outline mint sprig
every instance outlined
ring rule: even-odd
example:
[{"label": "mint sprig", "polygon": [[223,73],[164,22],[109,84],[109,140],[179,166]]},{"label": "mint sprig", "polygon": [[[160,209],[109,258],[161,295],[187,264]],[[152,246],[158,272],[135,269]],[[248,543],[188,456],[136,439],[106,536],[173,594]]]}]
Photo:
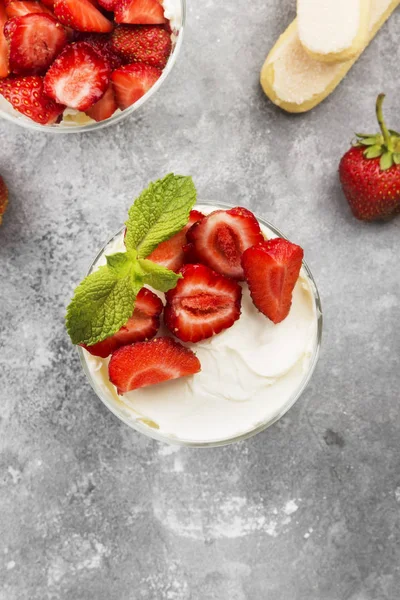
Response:
[{"label": "mint sprig", "polygon": [[93,345],[113,335],[126,323],[133,313],[137,294],[144,285],[148,285],[159,291],[165,292],[174,288],[181,276],[145,258],[161,243],[169,239],[187,224],[190,212],[196,201],[196,191],[191,177],[177,176],[170,174],[162,179],[150,184],[137,198],[129,211],[125,241],[127,251],[106,256],[107,264],[88,276],[79,284],[67,309],[66,322],[67,329],[73,344]]}]

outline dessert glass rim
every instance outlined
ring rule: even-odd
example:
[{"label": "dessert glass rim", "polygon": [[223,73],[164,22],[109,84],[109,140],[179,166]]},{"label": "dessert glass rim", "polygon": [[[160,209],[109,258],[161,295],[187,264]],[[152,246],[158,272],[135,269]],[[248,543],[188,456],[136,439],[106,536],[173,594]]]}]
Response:
[{"label": "dessert glass rim", "polygon": [[148,92],[131,106],[113,115],[109,118],[103,121],[91,123],[84,125],[70,125],[60,126],[59,124],[47,125],[42,125],[33,121],[22,115],[17,117],[0,109],[0,118],[29,130],[53,134],[70,134],[97,131],[118,123],[127,117],[131,115],[145,104],[159,89],[172,71],[181,50],[186,19],[186,0],[179,0],[181,11],[181,19],[179,31],[175,45],[166,65],[161,75],[154,85],[150,88]]},{"label": "dessert glass rim", "polygon": [[[146,436],[167,444],[177,446],[199,448],[211,448],[225,446],[248,439],[265,430],[281,419],[293,406],[301,396],[308,385],[315,370],[319,357],[322,339],[323,321],[323,315],[320,295],[312,273],[307,263],[303,260],[302,266],[311,284],[312,295],[315,303],[317,326],[315,345],[308,369],[298,387],[277,415],[258,424],[253,428],[243,433],[219,440],[203,441],[192,441],[163,434],[142,422],[130,418],[121,411],[101,393],[92,377],[88,367],[83,348],[77,346],[80,361],[87,378],[94,392],[107,408],[120,420],[133,429]],[[87,275],[92,273],[97,262],[102,257],[107,246],[122,234],[126,227],[122,226],[119,231],[109,238],[96,255],[89,268]],[[202,206],[224,210],[232,208],[234,205],[221,202],[213,202],[209,200],[196,201],[195,209]],[[267,227],[276,236],[288,239],[283,233],[268,221],[255,214],[261,225]]]}]

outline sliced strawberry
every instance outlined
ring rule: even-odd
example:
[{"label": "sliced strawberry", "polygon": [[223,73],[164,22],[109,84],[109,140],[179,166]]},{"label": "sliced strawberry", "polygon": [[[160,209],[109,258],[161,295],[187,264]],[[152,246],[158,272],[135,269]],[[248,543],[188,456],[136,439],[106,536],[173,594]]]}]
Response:
[{"label": "sliced strawberry", "polygon": [[105,33],[112,31],[114,25],[88,0],[55,0],[54,5],[54,13],[61,23],[78,31],[87,31]]},{"label": "sliced strawberry", "polygon": [[155,336],[160,326],[160,316],[163,309],[163,305],[160,299],[152,292],[146,288],[142,288],[137,296],[134,311],[132,316],[128,321],[117,333],[103,341],[91,346],[82,346],[91,354],[105,358],[121,346],[138,342],[149,340]]},{"label": "sliced strawberry", "polygon": [[227,211],[221,210],[215,211],[193,226],[187,233],[188,240],[193,244],[195,252],[200,261],[221,274],[239,280],[243,280],[244,276],[241,264],[241,256],[246,249],[264,240],[258,221],[252,213],[245,208],[237,207]]},{"label": "sliced strawberry", "polygon": [[17,16],[23,16],[27,14],[36,13],[44,13],[52,15],[52,13],[45,5],[38,1],[28,1],[14,0],[16,1],[9,2],[6,7],[7,16],[10,18]]},{"label": "sliced strawberry", "polygon": [[185,264],[185,256],[184,247],[187,243],[186,234],[189,228],[195,223],[203,218],[203,214],[196,210],[192,210],[189,216],[188,224],[180,231],[171,238],[161,243],[147,258],[152,261],[165,267],[166,268],[176,272]]},{"label": "sliced strawberry", "polygon": [[109,86],[110,70],[108,62],[89,44],[85,42],[68,45],[48,70],[44,80],[45,90],[48,95],[55,100],[77,110],[85,111],[95,104],[104,94]]},{"label": "sliced strawberry", "polygon": [[98,4],[107,11],[110,12],[114,11],[115,7],[118,2],[118,0],[98,0]]},{"label": "sliced strawberry", "polygon": [[9,72],[9,50],[7,41],[4,34],[4,27],[6,23],[7,17],[6,11],[4,5],[0,1],[0,78],[4,78],[8,76]]},{"label": "sliced strawberry", "polygon": [[1,175],[0,178],[0,224],[1,226],[3,216],[6,210],[8,203],[9,195],[7,185]]},{"label": "sliced strawberry", "polygon": [[276,324],[284,320],[289,314],[292,302],[292,294],[299,275],[304,254],[302,248],[282,238],[276,238],[262,243],[246,250],[243,255],[242,260],[245,275],[253,301],[258,310]]},{"label": "sliced strawberry", "polygon": [[51,9],[54,9],[54,1],[56,0],[41,0],[43,4],[47,7]]},{"label": "sliced strawberry", "polygon": [[172,48],[171,36],[164,28],[157,26],[131,26],[121,25],[114,30],[111,36],[113,51],[122,57],[126,63],[141,62],[162,69],[165,67]]},{"label": "sliced strawberry", "polygon": [[116,3],[115,10],[115,20],[117,23],[149,25],[154,24],[163,24],[167,22],[162,4],[157,0],[120,0]]},{"label": "sliced strawberry", "polygon": [[10,102],[14,109],[35,121],[43,125],[48,125],[56,122],[66,107],[56,103],[44,93],[43,78],[39,76],[20,77],[10,77],[6,79],[0,80],[0,92],[6,100]]},{"label": "sliced strawberry", "polygon": [[164,311],[165,324],[174,335],[183,341],[190,342],[196,342],[210,337],[230,327],[239,319],[241,312],[241,300],[242,290],[238,283],[215,272],[203,265],[185,265],[180,272],[184,277],[178,281],[177,286],[166,294],[167,304]]},{"label": "sliced strawberry", "polygon": [[169,337],[160,337],[150,341],[122,347],[114,352],[109,363],[109,379],[117,388],[118,394],[122,395],[127,392],[144,387],[195,374],[201,370],[200,362],[194,353]]},{"label": "sliced strawberry", "polygon": [[161,70],[146,64],[138,63],[133,63],[116,70],[112,73],[111,78],[117,103],[120,109],[124,110],[133,104],[143,96],[154,84],[162,74]]},{"label": "sliced strawberry", "polygon": [[118,108],[118,106],[116,102],[112,84],[110,83],[108,88],[103,97],[90,108],[86,110],[86,114],[91,118],[98,122],[103,121],[111,117]]},{"label": "sliced strawberry", "polygon": [[88,43],[99,53],[108,61],[111,70],[113,71],[119,68],[122,64],[122,59],[116,54],[112,51],[111,46],[111,40],[109,34],[98,34],[95,33],[91,34],[80,34],[80,41],[84,41]]},{"label": "sliced strawberry", "polygon": [[34,13],[30,13],[20,17],[14,17],[7,22],[4,28],[4,33],[9,43],[10,53],[10,68],[13,73],[20,74],[36,74],[46,71],[50,65],[62,50],[67,42],[67,35],[64,28],[53,16],[42,13],[38,14]]}]

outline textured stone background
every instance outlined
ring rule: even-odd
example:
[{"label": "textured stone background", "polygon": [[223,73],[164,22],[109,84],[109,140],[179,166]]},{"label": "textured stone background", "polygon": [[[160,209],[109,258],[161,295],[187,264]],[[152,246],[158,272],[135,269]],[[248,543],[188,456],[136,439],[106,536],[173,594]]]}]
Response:
[{"label": "textured stone background", "polygon": [[[190,2],[184,50],[172,75],[160,92],[136,116],[122,124],[95,134],[59,137],[31,133],[5,122],[0,122],[0,169],[11,188],[11,203],[0,234],[0,600],[398,600],[399,594],[400,459],[399,376],[400,325],[399,220],[383,225],[363,225],[352,218],[340,192],[336,171],[340,155],[346,150],[353,130],[374,129],[374,101],[379,90],[388,93],[386,112],[393,127],[399,127],[398,68],[399,13],[394,15],[339,89],[310,115],[290,116],[274,108],[259,90],[258,71],[268,50],[295,13],[293,0],[239,0]],[[116,420],[91,392],[63,326],[65,305],[98,248],[122,223],[132,199],[148,181],[173,170],[194,176],[200,197],[248,205],[303,245],[321,291],[325,314],[324,346],[317,371],[304,396],[281,422],[252,440],[219,450],[172,449],[140,436]]]}]

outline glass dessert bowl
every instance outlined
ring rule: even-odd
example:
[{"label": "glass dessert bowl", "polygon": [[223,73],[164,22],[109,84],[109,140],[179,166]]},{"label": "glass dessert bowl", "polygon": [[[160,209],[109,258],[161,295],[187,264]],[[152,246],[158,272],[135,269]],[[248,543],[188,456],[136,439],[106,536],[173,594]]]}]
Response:
[{"label": "glass dessert bowl", "polygon": [[[148,64],[143,64],[148,50],[147,44],[159,44],[159,40],[150,31],[149,36],[141,35],[146,28],[155,30],[164,28],[164,25],[131,25],[124,22],[118,24],[113,32],[134,29],[138,30],[138,39],[128,39],[128,45],[138,45],[142,56],[128,59],[123,54],[127,46],[127,39],[121,35],[110,51],[107,37],[115,35],[95,32],[75,31],[74,36],[55,59],[47,71],[22,71],[10,72],[8,79],[0,73],[0,87],[9,81],[9,89],[0,89],[0,117],[28,129],[53,133],[75,133],[98,130],[121,121],[143,106],[162,85],[172,70],[181,49],[186,15],[186,0],[163,0],[162,6],[170,39],[161,64],[160,62],[161,49],[156,47]],[[108,81],[105,93],[99,91],[99,101],[88,108],[76,109],[56,95],[65,72],[59,73],[53,68],[67,50],[80,45],[87,48],[87,42],[93,46],[97,53],[100,49],[101,58],[109,61]],[[38,93],[41,113],[35,120],[17,110],[11,103],[16,97],[18,105],[34,102]],[[130,67],[132,62],[138,68],[128,75],[134,78],[133,91],[126,92],[126,73],[119,73]],[[118,43],[122,49],[115,65],[115,48]],[[22,17],[30,19],[47,17],[45,15],[29,14]],[[17,79],[21,79],[21,94],[12,83]],[[50,105],[44,106],[49,98],[52,83],[55,96],[50,98]],[[84,65],[87,70],[85,77],[90,78],[91,65]],[[50,82],[50,71],[54,71],[58,78]],[[67,60],[71,61],[71,56],[65,56],[62,70]],[[2,27],[2,15],[0,6],[0,27]],[[31,81],[22,83],[22,77]],[[55,20],[54,16],[50,15],[46,18]],[[6,24],[11,22],[16,19],[9,18]],[[59,28],[64,22],[55,24]],[[94,81],[93,88],[100,82]],[[2,41],[0,37],[0,55]]]},{"label": "glass dessert bowl", "polygon": [[[299,278],[293,292],[293,303],[287,318],[276,325],[257,310],[252,301],[246,283],[240,283],[243,292],[240,318],[229,329],[195,344],[185,343],[200,359],[202,370],[193,376],[174,380],[119,395],[116,388],[109,380],[108,365],[110,359],[93,356],[83,348],[78,347],[81,363],[93,390],[110,411],[130,427],[156,440],[175,445],[198,447],[222,446],[251,437],[272,425],[290,409],[303,393],[314,371],[318,358],[322,332],[322,312],[319,294],[310,269],[303,260]],[[90,268],[90,274],[106,263],[105,255],[124,251],[124,227],[100,251]],[[285,238],[273,225],[257,217],[262,232],[267,239]],[[229,210],[231,206],[208,202],[196,204],[195,209],[207,215],[216,210]],[[162,324],[158,335],[164,336],[168,329]]]}]

